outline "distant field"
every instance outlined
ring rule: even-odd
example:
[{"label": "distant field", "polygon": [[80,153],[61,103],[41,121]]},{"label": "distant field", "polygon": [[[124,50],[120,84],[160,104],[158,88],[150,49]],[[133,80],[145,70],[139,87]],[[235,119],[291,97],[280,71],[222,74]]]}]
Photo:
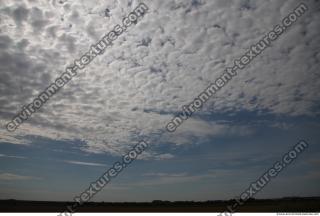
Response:
[{"label": "distant field", "polygon": [[[181,201],[177,202],[159,201],[154,201],[149,203],[109,203],[99,202],[95,203],[93,202],[87,203],[78,209],[78,212],[221,212],[226,210],[226,206],[233,202],[229,201],[218,201],[196,202],[185,202]],[[287,198],[279,199],[257,200],[250,200],[237,211],[240,212],[320,212],[320,198]],[[61,202],[28,201],[8,200],[2,200],[0,203],[0,212],[61,212],[65,210],[66,205],[71,203]]]}]

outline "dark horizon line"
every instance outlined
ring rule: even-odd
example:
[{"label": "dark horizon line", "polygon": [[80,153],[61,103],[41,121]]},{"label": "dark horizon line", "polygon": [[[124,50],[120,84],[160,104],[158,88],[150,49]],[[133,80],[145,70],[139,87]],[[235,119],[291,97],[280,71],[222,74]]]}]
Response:
[{"label": "dark horizon line", "polygon": [[[221,199],[201,201],[189,200],[174,200],[176,201],[164,200],[157,199],[150,201],[89,201],[84,203],[144,203],[163,202],[173,202],[171,203],[178,202],[194,202],[198,203],[211,202],[227,202],[233,200],[235,200],[235,198],[232,198],[228,199]],[[260,200],[272,200],[291,199],[320,199],[320,195],[318,196],[290,196],[274,198],[249,198],[248,201],[253,200],[259,201]],[[62,203],[60,202],[67,203],[72,203],[77,201],[57,201],[37,200],[32,200],[12,199],[0,199],[0,202],[7,201],[29,202],[53,202]]]}]

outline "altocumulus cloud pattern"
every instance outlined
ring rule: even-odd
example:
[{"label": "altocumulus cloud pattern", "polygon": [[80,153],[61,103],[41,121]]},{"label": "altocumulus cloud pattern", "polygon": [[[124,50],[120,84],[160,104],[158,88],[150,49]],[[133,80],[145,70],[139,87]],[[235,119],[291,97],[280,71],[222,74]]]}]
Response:
[{"label": "altocumulus cloud pattern", "polygon": [[[83,139],[87,142],[86,150],[93,152],[124,152],[123,143],[131,142],[134,137],[155,133],[184,105],[188,103],[228,65],[275,24],[293,8],[297,5],[298,1],[287,2],[265,1],[198,1],[162,1],[144,2],[149,6],[151,14],[124,36],[118,39],[111,49],[86,69],[45,107],[14,134],[10,134],[2,127],[1,139],[16,143],[29,143],[28,139],[24,135],[40,135],[52,139]],[[1,84],[1,122],[4,124],[39,93],[77,57],[86,52],[91,43],[95,42],[115,24],[122,23],[121,18],[127,15],[134,6],[129,3],[106,1],[102,2],[95,0],[86,2],[42,1],[22,1],[18,4],[11,1],[3,0],[1,4],[1,34],[0,38]],[[273,114],[298,115],[311,115],[320,111],[316,106],[319,99],[318,91],[320,79],[317,67],[320,58],[317,22],[319,14],[312,14],[300,22],[283,38],[278,43],[282,46],[275,46],[243,72],[226,88],[222,90],[211,103],[203,108],[202,113],[248,110],[252,111],[267,110]],[[191,132],[193,128],[203,127],[202,135],[206,135],[206,128],[212,128],[218,134],[235,126],[219,123],[209,123],[200,119],[195,119],[185,128],[181,129],[179,138],[169,137],[179,144],[184,144],[183,134]],[[110,9],[112,16],[107,17],[103,14],[106,7]],[[311,10],[315,1],[309,1]]]}]

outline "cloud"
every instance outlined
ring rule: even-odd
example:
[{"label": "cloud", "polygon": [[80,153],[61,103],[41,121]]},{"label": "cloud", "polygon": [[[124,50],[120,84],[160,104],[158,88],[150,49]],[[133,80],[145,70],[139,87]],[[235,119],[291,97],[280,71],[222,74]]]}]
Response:
[{"label": "cloud", "polygon": [[[75,58],[79,58],[94,42],[122,20],[138,3],[134,2],[129,4],[118,1],[47,1],[40,2],[30,1],[18,4],[8,0],[2,0],[0,8],[1,19],[0,28],[0,97],[1,141],[16,144],[27,144],[29,136],[40,136],[55,140],[82,140],[86,145],[81,150],[96,153],[123,154],[142,137],[151,136],[162,131],[174,114],[180,111],[181,106],[189,103],[237,57],[243,53],[293,9],[298,4],[297,0],[288,2],[272,1],[182,1],[178,0],[162,1],[146,1],[150,11],[139,23],[126,31],[103,56],[97,58],[71,82],[67,85],[14,133],[6,132],[4,126],[24,105],[29,103],[55,79]],[[313,9],[316,1],[308,1],[310,11],[266,51],[243,71],[202,108],[199,114],[216,114],[230,112],[248,111],[267,112],[277,115],[294,116],[312,116],[319,115],[318,105],[320,97],[318,93],[320,82],[318,68],[320,63],[318,28],[319,12]],[[225,135],[234,136],[250,134],[254,131],[245,125],[222,124],[194,118],[187,121],[176,134],[166,139],[178,145],[190,143],[192,139],[202,140],[208,137]],[[110,10],[110,18],[103,15],[106,7]],[[161,110],[161,112],[149,112],[145,110]]]},{"label": "cloud", "polygon": [[10,155],[0,154],[0,157],[12,158],[21,159],[26,159],[26,157],[20,156],[16,156]]},{"label": "cloud", "polygon": [[71,164],[79,165],[90,166],[101,166],[106,167],[107,165],[99,163],[84,162],[80,161],[65,160],[62,162],[65,162]]},{"label": "cloud", "polygon": [[199,142],[203,142],[209,139],[219,137],[224,137],[230,136],[228,137],[239,136],[247,136],[252,134],[256,131],[252,127],[244,125],[237,125],[230,122],[208,121],[208,120],[196,118],[191,118],[182,124],[174,133],[166,134],[164,137],[164,139],[170,142],[178,145],[187,144],[193,144]]},{"label": "cloud", "polygon": [[180,183],[197,181],[205,177],[206,176],[198,175],[190,175],[186,173],[146,173],[143,175],[152,179],[143,180],[142,182],[137,183],[133,183],[133,185],[145,186],[149,186],[166,184],[175,184]]},{"label": "cloud", "polygon": [[28,176],[19,175],[10,173],[1,173],[0,176],[0,180],[7,181],[23,180],[39,180],[42,179],[38,177]]},{"label": "cloud", "polygon": [[134,186],[150,186],[159,185],[176,184],[190,182],[196,182],[207,178],[212,179],[227,178],[225,177],[232,178],[236,173],[240,172],[236,170],[225,170],[217,169],[215,170],[208,170],[208,172],[204,174],[192,174],[184,172],[182,173],[164,173],[160,172],[144,173],[143,176],[147,178],[141,181],[136,183],[134,181],[131,185],[129,182],[129,185]]},{"label": "cloud", "polygon": [[157,173],[151,172],[153,173],[144,173],[143,176],[147,176],[160,177],[182,177],[187,175],[187,173]]}]

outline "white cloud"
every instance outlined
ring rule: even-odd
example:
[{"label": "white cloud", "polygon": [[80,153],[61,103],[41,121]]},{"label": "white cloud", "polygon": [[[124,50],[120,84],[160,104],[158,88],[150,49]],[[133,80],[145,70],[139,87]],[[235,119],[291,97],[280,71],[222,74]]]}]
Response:
[{"label": "white cloud", "polygon": [[19,175],[10,173],[0,173],[0,180],[7,181],[22,180],[39,180],[42,179],[38,177],[28,176]]},{"label": "white cloud", "polygon": [[10,155],[0,154],[0,157],[12,158],[21,159],[25,159],[27,158],[22,156],[18,156]]},{"label": "white cloud", "polygon": [[174,133],[170,133],[165,135],[165,139],[169,141],[178,145],[185,144],[193,144],[196,142],[195,138],[202,142],[208,139],[213,137],[230,136],[246,136],[254,133],[254,129],[248,126],[240,125],[233,125],[229,122],[212,122],[199,119],[195,118],[191,118],[182,124]]},{"label": "white cloud", "polygon": [[128,185],[135,186],[146,186],[174,184],[199,181],[207,178],[211,179],[232,178],[234,175],[239,173],[239,171],[237,170],[224,170],[219,169],[215,170],[209,170],[208,173],[204,174],[190,174],[185,172],[181,173],[163,173],[159,172],[151,173],[146,173],[142,175],[148,179],[145,179],[139,182],[133,182],[128,184]]},{"label": "white cloud", "polygon": [[[10,135],[3,127],[0,132],[0,141],[16,144],[27,144],[31,142],[25,136],[41,136],[56,140],[71,140],[80,139],[88,144],[83,150],[97,153],[106,152],[117,155],[122,154],[142,135],[147,136],[163,128],[172,116],[169,114],[179,111],[181,106],[191,102],[235,57],[239,57],[252,44],[258,40],[298,4],[297,0],[288,2],[272,1],[201,1],[201,4],[193,4],[189,1],[176,0],[164,1],[153,1],[145,0],[150,10],[140,23],[126,31],[103,56],[97,58],[60,92],[56,95],[14,133]],[[17,3],[9,0],[2,0],[0,8],[1,27],[0,40],[0,84],[1,122],[7,122],[18,112],[23,105],[29,103],[75,59],[80,57],[100,37],[121,21],[139,2],[135,1],[130,5],[120,1],[100,0],[64,1],[63,5],[56,1],[33,1]],[[271,113],[289,115],[315,115],[314,108],[320,99],[318,92],[320,82],[318,70],[320,61],[318,47],[319,41],[317,23],[319,12],[312,10],[314,2],[308,1],[310,11],[271,47],[243,71],[203,108],[202,113],[210,113],[242,110],[256,111],[268,109]],[[190,142],[187,133],[197,137],[204,137],[227,134],[244,135],[252,132],[250,128],[189,119],[177,134],[170,138],[176,145]],[[111,17],[104,17],[103,12],[107,7],[110,11]]]},{"label": "white cloud", "polygon": [[190,182],[197,181],[205,177],[206,176],[198,175],[189,175],[186,173],[145,173],[144,176],[149,177],[152,179],[142,180],[144,181],[138,183],[134,183],[131,185],[142,186],[149,186],[167,184],[174,184],[186,182]]},{"label": "white cloud", "polygon": [[64,160],[64,162],[71,164],[79,165],[90,166],[103,166],[103,167],[107,166],[107,165],[99,163],[86,162],[78,161],[68,160]]}]

